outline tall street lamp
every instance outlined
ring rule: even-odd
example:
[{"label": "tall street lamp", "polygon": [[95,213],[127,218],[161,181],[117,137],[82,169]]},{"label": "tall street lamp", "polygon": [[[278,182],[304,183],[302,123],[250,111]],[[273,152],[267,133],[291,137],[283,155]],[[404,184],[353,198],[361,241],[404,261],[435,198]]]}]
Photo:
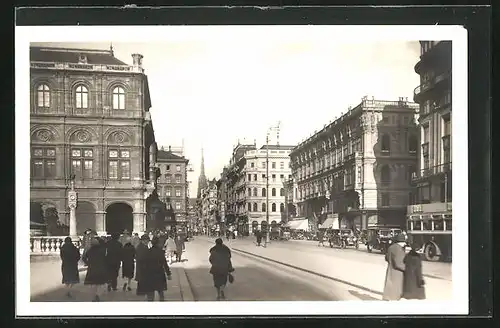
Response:
[{"label": "tall street lamp", "polygon": [[75,182],[75,175],[73,174],[71,175],[70,176],[70,189],[68,192],[68,206],[70,210],[69,230],[69,234],[70,236],[73,240],[77,240],[78,239],[76,227],[76,209],[78,200],[78,196],[76,191],[75,190],[74,186]]}]

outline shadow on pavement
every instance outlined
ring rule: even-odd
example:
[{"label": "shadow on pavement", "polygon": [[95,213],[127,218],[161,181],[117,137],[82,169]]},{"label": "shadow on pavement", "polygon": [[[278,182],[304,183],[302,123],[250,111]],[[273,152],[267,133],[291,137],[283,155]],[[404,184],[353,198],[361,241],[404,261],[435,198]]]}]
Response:
[{"label": "shadow on pavement", "polygon": [[[230,284],[228,281],[225,291],[226,297],[226,301],[332,301],[337,300],[331,291],[327,290],[323,286],[305,283],[285,272],[275,273],[257,266],[241,266],[235,265],[235,270],[232,274],[234,278],[234,283]],[[188,281],[192,289],[194,300],[199,301],[216,301],[217,294],[214,285],[212,276],[209,272],[209,266],[203,266],[195,268],[185,268]]]},{"label": "shadow on pavement", "polygon": [[352,290],[347,291],[352,295],[358,298],[363,301],[380,301],[380,299],[375,298],[369,295]]}]

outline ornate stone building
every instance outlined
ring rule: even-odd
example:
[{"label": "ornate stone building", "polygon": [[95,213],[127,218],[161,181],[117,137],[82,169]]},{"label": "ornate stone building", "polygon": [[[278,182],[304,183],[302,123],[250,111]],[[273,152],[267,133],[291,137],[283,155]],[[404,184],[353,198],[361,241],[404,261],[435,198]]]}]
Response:
[{"label": "ornate stone building", "polygon": [[170,146],[168,150],[164,150],[163,147],[158,151],[157,160],[157,164],[162,174],[157,181],[158,185],[158,193],[161,200],[166,203],[166,205],[172,209],[177,223],[187,223],[188,201],[188,190],[189,186],[187,177],[189,160],[181,154],[173,152]]},{"label": "ornate stone building", "polygon": [[297,184],[297,216],[309,218],[314,224],[322,223],[330,214],[338,213],[342,226],[350,228],[356,227],[362,229],[375,224],[392,224],[405,225],[406,206],[411,202],[413,196],[410,184],[412,174],[416,171],[418,142],[415,118],[418,106],[401,98],[397,101],[380,101],[364,97],[361,103],[298,145],[290,154],[293,177]]},{"label": "ornate stone building", "polygon": [[30,192],[31,202],[41,204],[43,208],[55,208],[62,223],[69,224],[67,194],[71,177],[74,176],[75,188],[78,193],[78,204],[76,210],[77,231],[80,235],[87,228],[93,229],[100,233],[119,232],[125,230],[138,232],[145,231],[146,200],[155,189],[156,170],[155,165],[157,148],[150,113],[151,103],[147,77],[142,66],[143,55],[133,54],[133,65],[128,65],[114,57],[113,50],[101,50],[30,47],[30,108],[31,166]]}]

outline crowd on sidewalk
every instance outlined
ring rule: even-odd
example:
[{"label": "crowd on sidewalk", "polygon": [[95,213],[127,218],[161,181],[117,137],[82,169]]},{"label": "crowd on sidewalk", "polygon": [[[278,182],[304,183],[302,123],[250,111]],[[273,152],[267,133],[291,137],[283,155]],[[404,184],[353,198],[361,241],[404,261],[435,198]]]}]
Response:
[{"label": "crowd on sidewalk", "polygon": [[163,231],[158,231],[140,236],[136,234],[132,235],[126,231],[122,234],[113,234],[109,237],[100,237],[90,230],[86,230],[83,240],[83,254],[80,256],[80,251],[73,243],[71,237],[66,237],[60,253],[62,272],[62,282],[67,288],[66,296],[71,299],[73,295],[71,291],[74,285],[80,283],[78,265],[81,260],[88,268],[84,282],[93,290],[94,301],[100,301],[102,294],[106,288],[108,292],[117,291],[120,268],[124,281],[122,291],[132,291],[132,280],[136,281],[136,294],[146,296],[147,301],[155,301],[155,292],[159,294],[160,301],[164,301],[164,293],[167,289],[167,280],[171,280],[171,273],[170,266],[174,261],[181,262],[182,254],[185,249],[185,241],[182,235],[170,235]]}]

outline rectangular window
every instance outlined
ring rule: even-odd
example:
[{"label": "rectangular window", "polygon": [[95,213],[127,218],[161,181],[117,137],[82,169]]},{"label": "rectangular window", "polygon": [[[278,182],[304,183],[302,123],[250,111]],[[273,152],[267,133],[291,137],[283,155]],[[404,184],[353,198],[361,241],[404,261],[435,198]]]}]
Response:
[{"label": "rectangular window", "polygon": [[40,148],[38,149],[34,149],[32,153],[32,176],[40,178],[52,178],[56,176],[56,152],[54,148]]},{"label": "rectangular window", "polygon": [[130,157],[130,150],[108,150],[108,178],[115,180],[127,180],[131,178]]},{"label": "rectangular window", "polygon": [[284,174],[280,174],[280,179],[283,180],[284,178]]},{"label": "rectangular window", "polygon": [[251,174],[248,174],[248,181],[251,181]]},{"label": "rectangular window", "polygon": [[176,178],[175,183],[179,184],[177,183],[181,183],[181,176],[177,175],[175,178],[175,180]]},{"label": "rectangular window", "polygon": [[282,171],[285,167],[285,163],[284,162],[280,162],[280,168]]},{"label": "rectangular window", "polygon": [[166,171],[170,171],[170,165],[166,165]]},{"label": "rectangular window", "polygon": [[276,182],[276,175],[274,174],[272,174],[272,182]]},{"label": "rectangular window", "polygon": [[176,172],[180,172],[181,170],[181,166],[180,165],[176,165]]},{"label": "rectangular window", "polygon": [[262,179],[265,180],[266,179],[266,175],[264,174],[262,174]]},{"label": "rectangular window", "polygon": [[71,160],[72,166],[72,173],[74,174],[76,179],[83,179],[81,178],[91,179],[93,176],[93,149],[72,149],[71,153],[72,161]]},{"label": "rectangular window", "polygon": [[166,175],[165,180],[166,183],[171,183],[171,175]]},{"label": "rectangular window", "polygon": [[272,162],[272,169],[276,169],[276,162]]},{"label": "rectangular window", "polygon": [[248,188],[248,196],[251,196],[251,188]]},{"label": "rectangular window", "polygon": [[178,197],[182,196],[181,195],[181,190],[178,188],[176,188],[175,192],[175,196]]},{"label": "rectangular window", "polygon": [[251,168],[254,168],[255,167],[255,163],[253,162],[250,163]]},{"label": "rectangular window", "polygon": [[171,195],[171,188],[167,188],[166,191],[166,196],[170,197]]},{"label": "rectangular window", "polygon": [[389,193],[382,193],[381,196],[382,199],[381,200],[382,206],[390,206],[390,200]]},{"label": "rectangular window", "polygon": [[84,178],[92,178],[93,165],[93,161],[91,160],[84,160],[84,164],[83,173]]},{"label": "rectangular window", "polygon": [[288,175],[288,178],[289,180],[292,179],[292,175]]},{"label": "rectangular window", "polygon": [[176,202],[175,205],[175,209],[177,210],[181,210],[181,203],[180,202]]},{"label": "rectangular window", "polygon": [[265,170],[266,166],[266,162],[262,162],[261,165],[262,163],[262,168],[264,168]]}]

